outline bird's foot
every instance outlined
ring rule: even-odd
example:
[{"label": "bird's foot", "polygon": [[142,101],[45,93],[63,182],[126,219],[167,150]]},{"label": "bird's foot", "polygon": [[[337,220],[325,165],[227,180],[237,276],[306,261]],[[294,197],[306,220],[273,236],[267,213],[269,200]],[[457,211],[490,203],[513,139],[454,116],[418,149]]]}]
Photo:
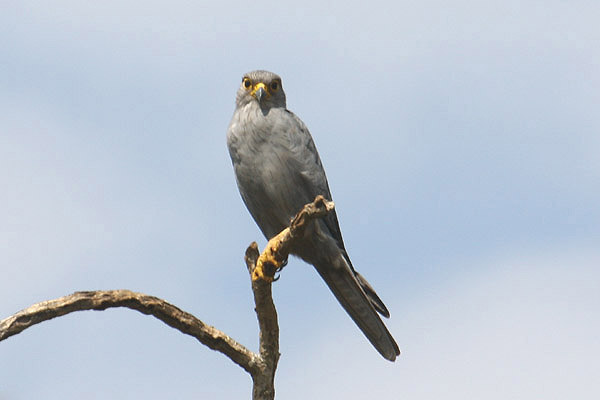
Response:
[{"label": "bird's foot", "polygon": [[272,282],[277,280],[275,274],[283,269],[287,263],[287,254],[284,255],[280,254],[280,251],[284,236],[289,234],[289,228],[286,229],[271,239],[268,243],[265,249],[259,257],[256,263],[256,266],[252,274],[252,280],[255,281],[261,279],[267,282]]}]

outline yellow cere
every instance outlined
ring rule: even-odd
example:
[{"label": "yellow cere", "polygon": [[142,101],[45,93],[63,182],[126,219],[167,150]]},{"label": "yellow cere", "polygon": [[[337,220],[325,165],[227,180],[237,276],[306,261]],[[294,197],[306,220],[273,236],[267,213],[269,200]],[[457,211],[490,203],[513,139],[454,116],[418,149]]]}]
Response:
[{"label": "yellow cere", "polygon": [[260,82],[256,84],[255,84],[251,93],[251,95],[255,96],[256,91],[258,91],[258,89],[263,88],[267,95],[270,95],[269,89],[268,88],[264,83]]}]

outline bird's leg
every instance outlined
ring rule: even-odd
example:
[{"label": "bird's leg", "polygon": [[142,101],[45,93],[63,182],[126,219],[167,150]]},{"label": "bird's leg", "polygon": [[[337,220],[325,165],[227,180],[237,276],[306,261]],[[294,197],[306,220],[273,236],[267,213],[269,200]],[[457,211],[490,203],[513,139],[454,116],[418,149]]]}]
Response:
[{"label": "bird's leg", "polygon": [[308,225],[316,218],[322,218],[334,209],[334,203],[325,199],[322,195],[318,195],[312,203],[307,203],[294,218],[288,227],[283,230],[277,235],[270,239],[265,249],[259,257],[256,263],[256,267],[252,273],[252,280],[255,281],[259,279],[269,282],[275,281],[275,273],[279,272],[287,263],[287,259],[297,239],[302,238]]},{"label": "bird's leg", "polygon": [[275,279],[275,273],[280,271],[287,263],[288,253],[284,247],[284,243],[288,242],[290,237],[290,229],[287,228],[269,240],[268,244],[257,260],[255,269],[252,274],[252,280],[255,281],[259,279],[269,282],[273,282]]}]

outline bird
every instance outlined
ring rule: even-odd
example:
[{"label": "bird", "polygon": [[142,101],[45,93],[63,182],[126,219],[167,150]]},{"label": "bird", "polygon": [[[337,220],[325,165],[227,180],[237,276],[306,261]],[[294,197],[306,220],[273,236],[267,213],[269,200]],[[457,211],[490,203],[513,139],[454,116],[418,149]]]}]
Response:
[{"label": "bird", "polygon": [[[266,238],[270,239],[288,226],[291,220],[302,207],[320,195],[331,201],[331,194],[323,166],[309,130],[299,117],[287,109],[285,96],[280,75],[264,70],[256,70],[244,74],[236,96],[235,109],[227,131],[227,143],[240,195],[254,220]],[[344,245],[336,213],[334,209],[322,219],[317,220],[293,249],[292,254],[313,265],[341,305],[375,348],[386,360],[394,361],[400,354],[399,347],[378,314],[389,319],[390,313],[367,280],[354,269]]]}]

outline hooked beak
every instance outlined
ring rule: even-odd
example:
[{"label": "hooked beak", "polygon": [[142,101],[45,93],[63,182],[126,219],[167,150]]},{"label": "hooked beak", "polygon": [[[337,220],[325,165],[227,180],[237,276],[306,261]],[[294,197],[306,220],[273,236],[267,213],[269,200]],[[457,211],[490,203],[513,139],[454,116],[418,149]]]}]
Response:
[{"label": "hooked beak", "polygon": [[255,85],[253,90],[251,93],[259,102],[259,104],[262,100],[267,94],[266,88],[265,84],[261,82]]}]

